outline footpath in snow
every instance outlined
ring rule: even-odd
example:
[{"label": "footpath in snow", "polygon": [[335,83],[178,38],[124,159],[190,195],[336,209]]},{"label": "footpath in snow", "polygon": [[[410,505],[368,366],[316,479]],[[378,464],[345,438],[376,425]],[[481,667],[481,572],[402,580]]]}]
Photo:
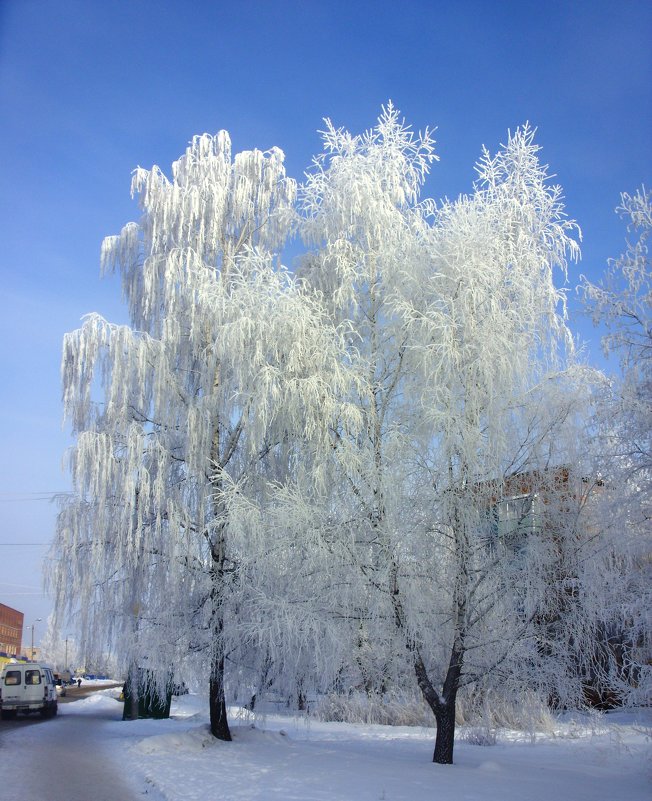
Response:
[{"label": "footpath in snow", "polygon": [[432,764],[433,729],[328,723],[275,715],[255,719],[240,710],[231,709],[233,743],[218,743],[208,732],[206,699],[191,695],[174,700],[171,719],[122,722],[115,691],[105,690],[84,700],[60,706],[60,715],[52,720],[30,719],[2,722],[0,730],[0,785],[3,797],[32,801],[119,801],[148,798],[154,801],[411,801],[621,801],[648,801],[652,796],[651,711],[625,712],[560,721],[555,731],[533,737],[500,729],[495,746],[478,746],[457,742],[453,767]]}]

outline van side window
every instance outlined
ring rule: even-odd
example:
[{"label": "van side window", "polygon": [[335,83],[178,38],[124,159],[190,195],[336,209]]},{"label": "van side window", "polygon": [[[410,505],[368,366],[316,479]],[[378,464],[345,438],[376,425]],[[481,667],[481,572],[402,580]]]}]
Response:
[{"label": "van side window", "polygon": [[41,683],[41,679],[40,670],[25,670],[25,683],[29,685],[37,685]]},{"label": "van side window", "polygon": [[20,683],[21,675],[21,671],[12,670],[6,671],[5,680],[5,685],[17,685]]}]

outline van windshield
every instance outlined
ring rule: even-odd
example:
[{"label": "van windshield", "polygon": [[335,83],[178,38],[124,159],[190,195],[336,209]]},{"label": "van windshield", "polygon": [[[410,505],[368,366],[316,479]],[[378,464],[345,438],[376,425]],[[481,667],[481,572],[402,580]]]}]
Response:
[{"label": "van windshield", "polygon": [[5,675],[5,685],[19,685],[21,677],[21,672],[17,670],[8,670]]}]

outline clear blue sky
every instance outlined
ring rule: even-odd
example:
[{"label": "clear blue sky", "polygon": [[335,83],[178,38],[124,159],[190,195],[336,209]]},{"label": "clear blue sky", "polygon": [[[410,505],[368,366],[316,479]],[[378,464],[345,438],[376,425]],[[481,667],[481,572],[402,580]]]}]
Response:
[{"label": "clear blue sky", "polygon": [[[24,611],[27,625],[50,610],[41,594],[38,563],[53,532],[55,509],[46,499],[70,485],[60,466],[68,440],[61,426],[59,367],[62,335],[78,326],[83,313],[96,310],[115,321],[125,321],[116,280],[99,280],[98,256],[101,240],[138,215],[129,197],[130,172],[136,165],[170,167],[193,134],[228,129],[236,150],[277,145],[286,152],[288,172],[298,178],[321,146],[317,132],[324,116],[356,133],[373,124],[383,103],[391,98],[415,129],[436,125],[439,157],[426,190],[434,198],[470,190],[482,143],[494,151],[509,130],[528,120],[537,127],[542,156],[565,189],[568,214],[579,221],[584,234],[583,261],[569,276],[572,291],[581,271],[597,279],[608,260],[623,249],[624,228],[613,213],[621,192],[652,185],[652,5],[648,1],[581,2],[384,0],[192,2],[136,0],[4,0],[0,5],[0,227],[1,308],[0,337],[2,456],[0,463],[0,601]],[[586,321],[576,317],[574,301],[572,325],[589,344],[589,359],[601,365],[598,338]],[[37,624],[37,643],[45,625]]]}]

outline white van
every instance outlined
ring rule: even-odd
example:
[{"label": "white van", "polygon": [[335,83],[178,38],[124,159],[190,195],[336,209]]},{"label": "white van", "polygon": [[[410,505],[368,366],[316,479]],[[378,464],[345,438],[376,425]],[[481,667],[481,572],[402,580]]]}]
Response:
[{"label": "white van", "polygon": [[0,675],[0,713],[3,720],[14,718],[18,712],[27,713],[39,711],[42,717],[50,717],[56,715],[58,709],[56,688],[52,668],[36,663],[28,663],[6,663]]}]

